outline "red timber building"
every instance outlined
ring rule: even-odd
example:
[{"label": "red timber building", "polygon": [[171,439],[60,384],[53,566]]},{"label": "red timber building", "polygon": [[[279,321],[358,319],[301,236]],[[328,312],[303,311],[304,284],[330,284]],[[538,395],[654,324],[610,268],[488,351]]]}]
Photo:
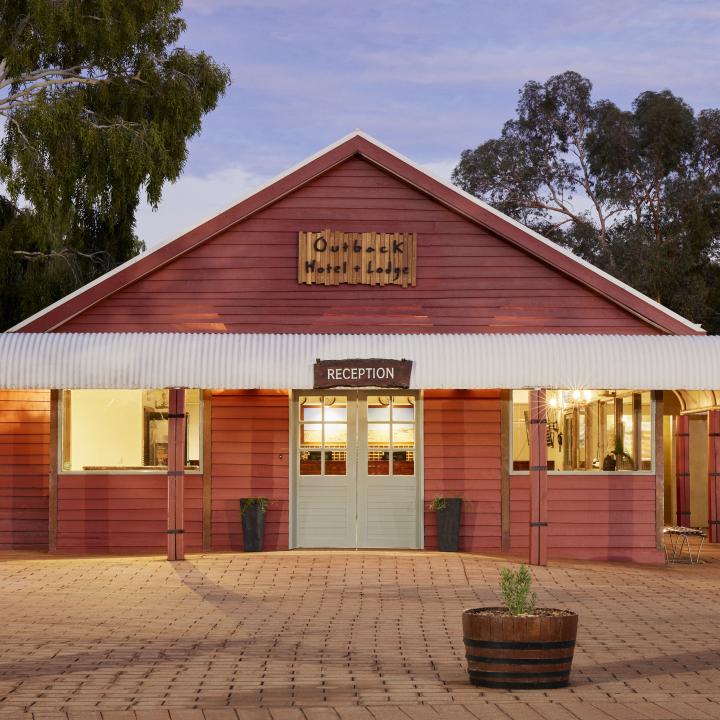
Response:
[{"label": "red timber building", "polygon": [[481,553],[509,552],[542,564],[553,557],[661,562],[663,524],[706,527],[718,540],[720,463],[719,345],[691,323],[470,196],[436,179],[358,131],[311,158],[241,202],[184,235],[141,255],[0,336],[0,547],[68,553],[133,553],[158,552],[243,551],[239,500],[250,497],[267,497],[265,549],[337,547],[437,548],[436,522],[429,505],[437,497],[462,497],[461,551]]}]

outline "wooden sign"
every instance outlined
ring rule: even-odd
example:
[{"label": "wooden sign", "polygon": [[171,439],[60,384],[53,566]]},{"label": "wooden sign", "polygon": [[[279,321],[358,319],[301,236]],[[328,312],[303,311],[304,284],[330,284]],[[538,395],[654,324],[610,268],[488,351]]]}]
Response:
[{"label": "wooden sign", "polygon": [[304,284],[328,285],[351,284],[416,286],[416,233],[344,232],[326,229],[321,231],[303,231],[299,232],[298,282]]},{"label": "wooden sign", "polygon": [[353,387],[409,388],[413,362],[408,360],[378,359],[348,359],[346,360],[317,360],[314,366],[314,388]]}]

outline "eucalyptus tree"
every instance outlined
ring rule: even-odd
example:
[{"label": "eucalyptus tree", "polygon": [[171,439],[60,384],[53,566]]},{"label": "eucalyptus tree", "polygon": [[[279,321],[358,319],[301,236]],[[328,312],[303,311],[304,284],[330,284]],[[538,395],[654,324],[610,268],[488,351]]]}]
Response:
[{"label": "eucalyptus tree", "polygon": [[696,112],[670,90],[642,92],[627,111],[608,100],[593,101],[591,81],[570,70],[543,83],[529,82],[521,89],[516,115],[504,124],[500,136],[463,152],[452,177],[456,184],[572,250],[677,311],[705,323],[711,330],[720,328],[718,266],[720,243],[720,111],[713,109]]},{"label": "eucalyptus tree", "polygon": [[4,211],[0,212],[0,304],[1,321],[6,327],[137,253],[142,246],[134,232],[134,215],[143,192],[151,204],[158,204],[164,183],[179,178],[186,160],[188,140],[200,131],[203,116],[214,108],[230,82],[229,71],[203,52],[191,52],[178,44],[186,23],[180,16],[181,0],[0,0],[0,189]]}]

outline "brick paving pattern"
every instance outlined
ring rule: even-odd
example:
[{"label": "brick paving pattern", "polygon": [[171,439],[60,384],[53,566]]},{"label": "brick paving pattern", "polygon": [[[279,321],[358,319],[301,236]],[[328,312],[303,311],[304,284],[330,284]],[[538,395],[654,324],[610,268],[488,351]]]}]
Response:
[{"label": "brick paving pattern", "polygon": [[472,555],[408,552],[300,552],[194,556],[184,563],[169,563],[158,558],[55,558],[0,555],[0,719],[80,720],[472,720],[488,718],[506,720],[647,720],[720,718],[720,558],[713,549],[702,566],[647,567],[638,565],[565,562],[534,570],[539,605],[574,608],[581,616],[571,687],[546,691],[483,690],[467,684],[459,613],[467,607],[498,603],[498,569],[512,561]]}]

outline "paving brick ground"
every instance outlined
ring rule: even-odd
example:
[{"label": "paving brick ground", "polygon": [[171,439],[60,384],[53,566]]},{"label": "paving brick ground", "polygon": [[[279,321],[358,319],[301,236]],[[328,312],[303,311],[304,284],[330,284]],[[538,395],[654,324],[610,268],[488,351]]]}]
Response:
[{"label": "paving brick ground", "polygon": [[195,556],[180,564],[155,558],[110,558],[72,559],[0,554],[0,719],[71,720],[439,720],[507,719],[518,720],[647,720],[720,718],[720,554],[709,551],[707,565],[652,567],[620,564],[558,563],[534,571],[540,605],[575,608],[580,614],[580,630],[571,687],[562,690],[514,692],[473,688],[466,680],[459,613],[466,607],[497,603],[497,569],[511,561],[470,555],[411,552],[303,552]]}]

